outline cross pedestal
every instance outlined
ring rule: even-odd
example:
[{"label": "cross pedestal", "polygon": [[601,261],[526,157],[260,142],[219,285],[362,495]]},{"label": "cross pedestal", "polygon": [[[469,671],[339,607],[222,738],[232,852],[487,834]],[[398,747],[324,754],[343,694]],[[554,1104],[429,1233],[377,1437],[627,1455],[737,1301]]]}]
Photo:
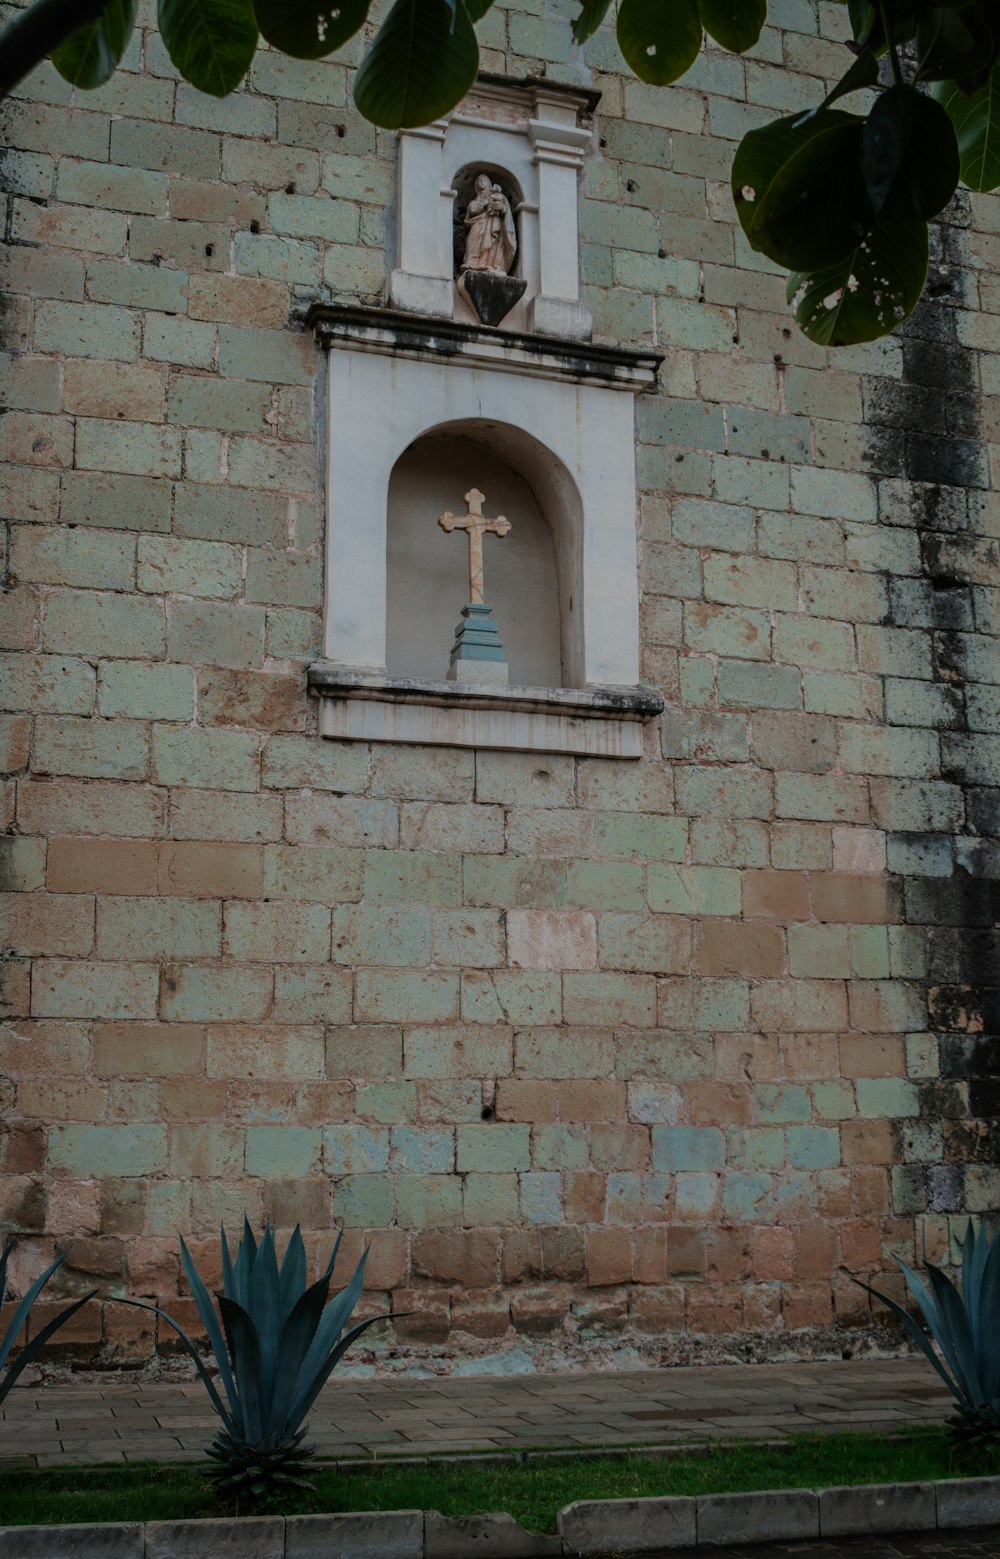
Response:
[{"label": "cross pedestal", "polygon": [[496,623],[492,619],[492,610],[484,598],[483,536],[489,532],[503,538],[512,527],[504,515],[490,520],[481,511],[486,497],[475,487],[465,495],[468,511],[462,518],[447,511],[437,521],[447,534],[456,529],[465,530],[468,538],[469,562],[469,602],[462,609],[462,621],[457,625],[447,676],[449,680],[507,684],[508,668]]},{"label": "cross pedestal", "polygon": [[509,673],[497,625],[492,619],[492,608],[484,603],[470,603],[462,608],[462,621],[456,626],[447,679],[455,681],[469,681],[508,684]]}]

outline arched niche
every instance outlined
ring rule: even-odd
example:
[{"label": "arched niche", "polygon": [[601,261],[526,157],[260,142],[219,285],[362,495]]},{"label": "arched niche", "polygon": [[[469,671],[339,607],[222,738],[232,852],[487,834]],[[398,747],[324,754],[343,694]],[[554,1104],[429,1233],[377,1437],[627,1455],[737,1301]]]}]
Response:
[{"label": "arched niche", "polygon": [[468,596],[468,549],[462,532],[446,535],[436,524],[445,509],[464,514],[464,493],[477,486],[486,496],[485,512],[490,516],[505,515],[512,525],[506,537],[484,537],[486,596],[500,632],[512,685],[539,687],[575,686],[582,673],[580,646],[581,606],[578,553],[581,532],[580,499],[574,483],[553,453],[523,431],[508,425],[469,420],[427,430],[395,462],[389,483],[386,534],[386,666],[390,675],[441,680],[446,674],[454,627]]},{"label": "arched niche", "polygon": [[[649,717],[639,681],[634,395],[655,379],[656,356],[435,324],[377,310],[335,309],[316,311],[317,328],[329,351],[327,385],[327,552],[324,659],[315,669],[312,686],[323,689],[325,734],[538,748],[556,739],[556,750],[638,752],[632,733],[614,731],[613,723]],[[530,498],[551,540],[558,606],[560,682],[525,692],[516,668],[508,687],[491,689],[487,704],[442,678],[466,589],[458,573],[465,548],[458,536],[437,530],[440,512],[464,513],[463,496],[475,484],[486,493],[486,514],[504,512],[513,525]],[[389,673],[389,491],[404,482],[408,452],[442,438],[453,447],[435,449],[448,473],[446,490],[426,493],[427,548],[450,550],[458,597],[445,608],[441,669],[432,678]],[[487,591],[494,597],[489,570],[511,538],[487,545]],[[478,463],[488,454],[509,470],[466,468],[473,452]],[[506,648],[513,648],[512,630],[499,621]]]},{"label": "arched niche", "polygon": [[521,213],[525,198],[519,182],[506,168],[496,163],[478,161],[467,164],[454,173],[452,184],[455,196],[453,211],[453,260],[455,277],[460,274],[466,239],[465,215],[470,201],[474,196],[476,178],[481,174],[485,174],[500,187],[511,207],[517,235],[517,249],[508,274],[522,276],[524,253]]},{"label": "arched niche", "polygon": [[495,170],[509,200],[516,189],[520,256],[516,273],[525,282],[525,292],[500,323],[510,332],[531,331],[568,338],[589,339],[593,321],[580,296],[578,221],[580,173],[593,138],[590,116],[598,98],[585,89],[550,82],[508,83],[481,79],[452,113],[430,125],[398,132],[399,148],[396,220],[396,259],[389,282],[389,300],[395,308],[471,323],[473,315],[455,282],[454,247],[455,207],[461,199],[460,177],[468,169]]}]

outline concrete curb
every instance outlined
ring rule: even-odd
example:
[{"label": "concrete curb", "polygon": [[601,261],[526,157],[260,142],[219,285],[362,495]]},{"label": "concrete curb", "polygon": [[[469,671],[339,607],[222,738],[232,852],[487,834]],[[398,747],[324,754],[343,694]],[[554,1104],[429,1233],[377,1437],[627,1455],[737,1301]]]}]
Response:
[{"label": "concrete curb", "polygon": [[597,1559],[627,1550],[637,1555],[675,1550],[906,1531],[927,1531],[1000,1526],[1000,1477],[917,1483],[619,1500],[577,1501],[563,1508],[558,1517],[558,1537],[530,1532],[506,1514],[446,1518],[436,1512],[406,1511],[95,1525],[0,1528],[0,1559],[244,1559],[562,1559]]}]

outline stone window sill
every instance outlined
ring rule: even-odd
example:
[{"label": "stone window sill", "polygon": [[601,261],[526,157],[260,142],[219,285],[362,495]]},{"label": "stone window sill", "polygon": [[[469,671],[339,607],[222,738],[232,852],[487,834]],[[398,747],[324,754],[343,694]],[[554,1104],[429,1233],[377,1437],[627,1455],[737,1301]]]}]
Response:
[{"label": "stone window sill", "polygon": [[641,687],[605,687],[581,689],[518,687],[401,678],[320,661],[308,668],[308,688],[321,700],[320,733],[327,738],[491,748],[638,759],[642,754],[642,726],[659,715],[665,704],[659,694]]}]

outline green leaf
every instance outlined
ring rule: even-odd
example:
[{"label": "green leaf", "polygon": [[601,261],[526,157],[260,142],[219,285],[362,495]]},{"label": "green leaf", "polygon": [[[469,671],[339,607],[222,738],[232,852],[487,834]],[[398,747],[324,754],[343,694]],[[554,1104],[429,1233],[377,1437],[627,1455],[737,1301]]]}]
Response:
[{"label": "green leaf", "polygon": [[263,37],[284,54],[301,59],[317,59],[330,54],[340,47],[358,31],[366,20],[372,0],[253,0],[256,19]]},{"label": "green leaf", "polygon": [[997,62],[984,86],[970,96],[966,96],[954,82],[948,82],[934,88],[934,96],[945,108],[955,128],[960,156],[961,178],[971,189],[982,192],[994,190],[1000,183],[1000,62]]},{"label": "green leaf", "polygon": [[596,32],[604,20],[610,6],[611,0],[582,0],[580,13],[573,22],[573,37],[577,43],[582,43]]},{"label": "green leaf", "polygon": [[792,274],[788,284],[789,301],[796,300],[796,318],[805,335],[820,346],[839,346],[871,341],[889,333],[914,310],[923,292],[928,262],[928,236],[926,223],[897,224],[879,220],[853,252],[837,264],[811,274]]},{"label": "green leaf", "polygon": [[732,168],[733,193],[740,222],[752,247],[788,269],[807,272],[835,264],[854,250],[873,219],[860,166],[861,118],[839,110],[819,109],[811,114],[781,119],[748,134],[739,147]]},{"label": "green leaf", "polygon": [[868,196],[875,212],[893,222],[927,221],[937,215],[949,202],[958,183],[960,168],[958,145],[948,113],[934,99],[907,85],[897,85],[882,93],[871,110],[862,133],[861,163]]},{"label": "green leaf", "polygon": [[235,90],[248,70],[258,44],[258,29],[251,0],[158,0],[159,29],[171,60],[187,81],[210,96],[223,97]]},{"label": "green leaf", "polygon": [[918,18],[916,32],[918,67],[916,77],[918,81],[961,80],[990,67],[993,59],[994,45],[993,34],[983,15],[973,6],[955,10],[934,7]]},{"label": "green leaf", "polygon": [[704,28],[721,46],[738,53],[744,53],[757,43],[767,17],[767,0],[699,0],[700,16]]},{"label": "green leaf", "polygon": [[869,0],[847,0],[854,41],[859,45],[867,44],[872,33],[878,13],[876,7],[871,4]]},{"label": "green leaf", "polygon": [[354,98],[359,112],[372,123],[387,129],[406,128],[426,124],[448,113],[466,95],[478,71],[478,44],[468,13],[460,0],[453,16],[447,0],[397,0],[364,58],[355,79]]},{"label": "green leaf", "polygon": [[871,49],[864,48],[823,102],[822,107],[827,108],[840,98],[856,91],[874,86],[878,80],[878,59]]},{"label": "green leaf", "polygon": [[53,51],[51,57],[57,71],[74,86],[88,90],[101,86],[112,76],[128,45],[135,24],[138,0],[111,0],[101,14],[76,31]]},{"label": "green leaf", "polygon": [[640,79],[650,84],[665,85],[675,81],[687,71],[699,54],[703,35],[698,0],[621,0],[617,23],[617,39],[626,61]]}]

